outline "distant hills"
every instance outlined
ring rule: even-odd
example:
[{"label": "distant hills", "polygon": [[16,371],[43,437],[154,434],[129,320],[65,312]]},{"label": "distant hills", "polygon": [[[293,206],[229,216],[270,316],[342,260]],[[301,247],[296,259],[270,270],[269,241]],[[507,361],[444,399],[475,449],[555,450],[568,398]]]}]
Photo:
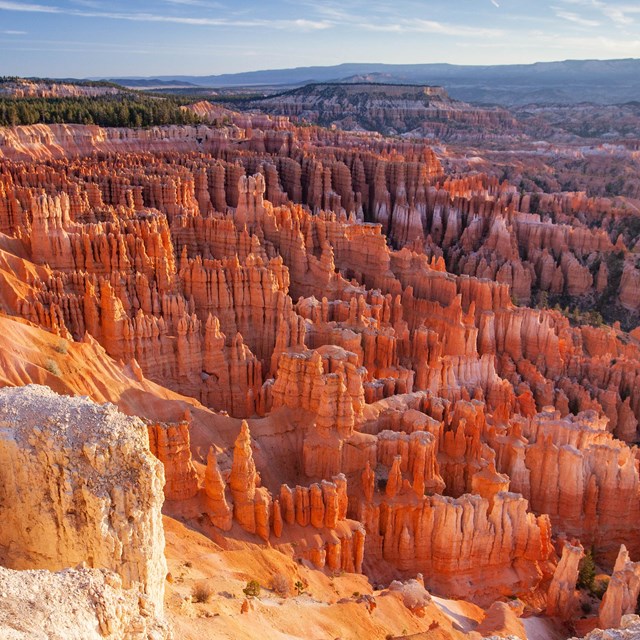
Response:
[{"label": "distant hills", "polygon": [[335,66],[303,67],[206,76],[175,75],[152,78],[117,78],[118,83],[139,87],[150,86],[193,85],[212,88],[255,87],[283,88],[300,86],[311,83],[338,82],[376,82],[397,84],[442,85],[453,98],[477,104],[491,104],[514,106],[532,103],[543,104],[573,104],[584,102],[611,104],[640,100],[640,59],[622,59],[618,60],[570,60],[558,62],[546,62],[524,65],[468,66],[445,64],[418,64],[402,65],[370,63],[347,63]]},{"label": "distant hills", "polygon": [[141,89],[141,90],[148,89],[187,88],[197,87],[198,85],[185,81],[167,80],[163,80],[156,78],[114,78],[109,80],[116,84],[130,88]]}]

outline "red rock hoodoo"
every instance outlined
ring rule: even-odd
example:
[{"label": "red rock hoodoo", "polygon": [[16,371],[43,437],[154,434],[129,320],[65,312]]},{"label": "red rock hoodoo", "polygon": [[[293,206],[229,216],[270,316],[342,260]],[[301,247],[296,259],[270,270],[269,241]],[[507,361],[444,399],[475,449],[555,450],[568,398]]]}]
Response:
[{"label": "red rock hoodoo", "polygon": [[[488,175],[448,177],[434,152],[423,143],[290,124],[287,118],[228,114],[224,125],[131,130],[56,125],[12,128],[0,137],[0,274],[2,313],[28,326],[37,325],[74,349],[92,349],[124,372],[117,401],[124,411],[146,417],[151,451],[165,465],[165,512],[190,519],[211,538],[278,549],[323,572],[363,572],[374,585],[424,576],[420,589],[489,607],[497,599],[520,598],[529,611],[569,620],[576,616],[580,595],[575,586],[583,549],[591,549],[600,569],[613,574],[599,613],[601,625],[614,626],[631,610],[640,589],[638,569],[629,558],[640,560],[640,484],[637,442],[640,417],[640,341],[618,327],[582,325],[555,309],[529,307],[548,294],[576,298],[607,289],[628,310],[639,310],[636,255],[588,220],[611,207],[608,201],[546,194],[531,214],[528,193]],[[56,352],[8,372],[4,385],[34,380],[54,385],[73,369],[60,372]],[[101,389],[79,373],[74,388]],[[506,605],[495,605],[493,614],[518,618]],[[625,255],[615,280],[608,268]],[[166,388],[157,404],[147,395]]]}]

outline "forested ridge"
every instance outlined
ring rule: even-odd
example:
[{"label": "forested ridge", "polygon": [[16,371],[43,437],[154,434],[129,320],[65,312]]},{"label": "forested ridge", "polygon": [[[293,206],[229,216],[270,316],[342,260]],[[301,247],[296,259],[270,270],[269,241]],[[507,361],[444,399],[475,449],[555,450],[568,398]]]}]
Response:
[{"label": "forested ridge", "polygon": [[185,98],[153,95],[119,94],[95,97],[69,97],[59,98],[25,97],[21,98],[7,97],[0,97],[0,126],[67,123],[72,124],[92,124],[115,127],[141,127],[174,124],[197,124],[202,121],[192,112],[180,107],[193,101]]}]

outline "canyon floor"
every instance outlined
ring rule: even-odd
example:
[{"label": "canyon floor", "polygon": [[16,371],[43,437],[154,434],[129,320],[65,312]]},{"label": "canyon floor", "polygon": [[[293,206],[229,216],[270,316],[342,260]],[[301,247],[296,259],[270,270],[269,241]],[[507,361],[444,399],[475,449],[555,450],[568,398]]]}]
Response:
[{"label": "canyon floor", "polygon": [[[504,161],[503,151],[482,147],[482,157],[408,138],[294,123],[287,117],[200,105],[195,108],[213,124],[123,129],[83,125],[40,125],[0,128],[0,522],[0,635],[9,638],[408,638],[638,638],[637,602],[640,591],[640,437],[640,218],[633,144],[581,157],[586,175],[611,161],[630,169],[623,179],[630,195],[601,195],[613,177],[603,176],[595,195],[562,187],[568,172],[582,173],[550,153]],[[498,110],[468,110],[459,115],[467,126],[503,126]],[[545,189],[531,180],[539,168]]]}]

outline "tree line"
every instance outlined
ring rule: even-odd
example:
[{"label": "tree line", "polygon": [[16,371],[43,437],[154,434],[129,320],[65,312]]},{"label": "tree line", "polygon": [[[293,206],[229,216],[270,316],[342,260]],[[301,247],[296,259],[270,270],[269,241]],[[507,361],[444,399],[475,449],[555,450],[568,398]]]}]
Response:
[{"label": "tree line", "polygon": [[109,87],[124,90],[124,87],[113,82],[104,80],[93,81],[91,80],[80,80],[72,78],[60,78],[56,79],[52,78],[26,77],[16,76],[0,76],[0,85],[8,83],[14,83],[19,84],[32,82],[38,84],[50,85],[55,84],[68,84],[87,87]]},{"label": "tree line", "polygon": [[183,125],[203,123],[192,111],[180,108],[192,101],[185,98],[148,95],[121,94],[112,96],[49,98],[34,97],[24,98],[0,97],[0,126],[8,126],[42,124],[92,124],[109,127],[143,127],[174,124]]}]

